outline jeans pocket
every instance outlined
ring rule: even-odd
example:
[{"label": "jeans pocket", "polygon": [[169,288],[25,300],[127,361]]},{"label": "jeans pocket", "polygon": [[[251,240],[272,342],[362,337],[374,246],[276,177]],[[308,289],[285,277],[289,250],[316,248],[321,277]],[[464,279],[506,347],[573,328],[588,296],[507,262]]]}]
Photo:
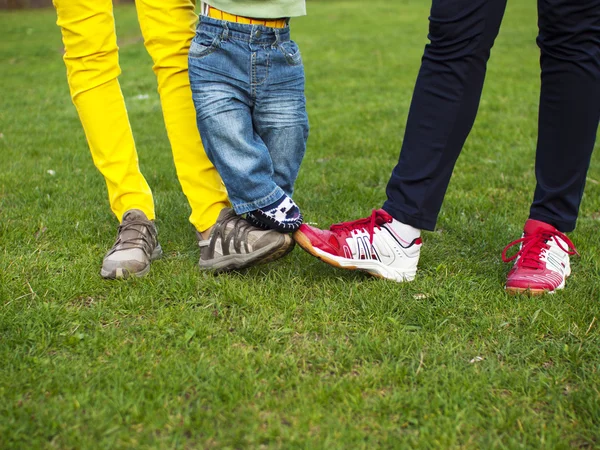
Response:
[{"label": "jeans pocket", "polygon": [[220,42],[220,37],[208,33],[203,31],[198,31],[191,44],[189,50],[189,58],[201,58],[211,53],[216,50],[219,46]]},{"label": "jeans pocket", "polygon": [[281,42],[279,45],[279,49],[283,54],[288,64],[292,66],[302,65],[302,59],[300,51],[298,45],[294,41],[290,40],[290,41]]}]

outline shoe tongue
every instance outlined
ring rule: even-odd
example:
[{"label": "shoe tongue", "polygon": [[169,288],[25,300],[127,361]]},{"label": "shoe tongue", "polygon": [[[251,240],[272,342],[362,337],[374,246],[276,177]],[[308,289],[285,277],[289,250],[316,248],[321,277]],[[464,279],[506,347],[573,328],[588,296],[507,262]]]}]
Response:
[{"label": "shoe tongue", "polygon": [[127,211],[123,217],[122,224],[127,226],[121,231],[120,238],[122,242],[119,247],[122,249],[138,247],[140,239],[142,239],[141,234],[147,234],[147,228],[143,225],[139,224],[130,224],[131,222],[140,221],[146,221],[148,220],[145,214],[141,210],[134,209]]},{"label": "shoe tongue", "polygon": [[[545,245],[548,239],[544,238],[543,242],[537,240],[535,246],[528,246],[528,251],[521,256],[520,265],[523,267],[533,269],[539,269],[543,267],[540,257],[541,252]],[[525,224],[524,229],[524,236],[530,236],[539,235],[542,233],[556,231],[554,227],[544,222],[531,219],[528,219]]]},{"label": "shoe tongue", "polygon": [[526,235],[536,234],[540,232],[549,231],[557,231],[556,228],[551,225],[544,222],[532,219],[528,219],[525,224],[524,231]]},{"label": "shoe tongue", "polygon": [[128,210],[124,215],[122,220],[123,222],[137,220],[147,220],[147,218],[145,214],[140,210],[136,209],[131,209],[133,210]]},{"label": "shoe tongue", "polygon": [[383,222],[387,222],[393,219],[385,210],[381,209],[380,209],[376,211],[377,219],[378,223],[379,221]]},{"label": "shoe tongue", "polygon": [[221,210],[217,219],[217,222],[223,221],[227,218],[236,216],[236,215],[232,208],[226,207]]}]

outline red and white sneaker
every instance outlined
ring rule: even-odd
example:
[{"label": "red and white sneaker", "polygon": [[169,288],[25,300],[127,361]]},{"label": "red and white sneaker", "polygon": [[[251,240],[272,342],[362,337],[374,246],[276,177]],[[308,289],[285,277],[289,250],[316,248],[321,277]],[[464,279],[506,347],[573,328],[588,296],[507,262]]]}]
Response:
[{"label": "red and white sneaker", "polygon": [[413,280],[416,274],[422,240],[420,236],[420,231],[393,219],[388,213],[381,209],[373,211],[370,217],[350,222],[346,222],[332,225],[329,230],[322,230],[304,224],[292,235],[297,243],[309,253],[327,263],[336,267],[352,270],[361,270],[377,277],[389,279],[400,282]]},{"label": "red and white sneaker", "polygon": [[[576,249],[568,237],[549,224],[536,220],[530,219],[525,223],[523,237],[508,244],[502,252],[502,258],[505,263],[515,260],[513,268],[509,271],[505,288],[509,293],[529,293],[533,295],[539,295],[545,293],[552,293],[556,290],[564,288],[566,279],[571,273],[569,255],[578,254]],[[512,246],[520,244],[519,251],[510,257],[505,256],[507,252]]]}]

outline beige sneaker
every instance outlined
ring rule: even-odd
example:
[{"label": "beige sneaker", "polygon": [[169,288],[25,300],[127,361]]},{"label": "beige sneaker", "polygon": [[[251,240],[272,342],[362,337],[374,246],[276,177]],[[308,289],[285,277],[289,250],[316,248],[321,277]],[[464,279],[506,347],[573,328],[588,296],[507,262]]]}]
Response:
[{"label": "beige sneaker", "polygon": [[198,233],[201,254],[199,265],[201,270],[213,270],[219,272],[242,269],[251,266],[276,260],[284,256],[292,250],[295,244],[293,240],[289,234],[283,234],[273,230],[264,230],[253,226],[243,218],[239,216],[230,208],[223,208],[210,234],[210,238],[204,241]]},{"label": "beige sneaker", "polygon": [[111,279],[119,279],[131,276],[141,277],[149,272],[151,261],[162,257],[162,250],[157,240],[157,231],[154,221],[149,220],[143,212],[133,208],[125,213],[121,224],[118,229],[118,235],[115,243],[104,258],[101,270],[101,277]]}]

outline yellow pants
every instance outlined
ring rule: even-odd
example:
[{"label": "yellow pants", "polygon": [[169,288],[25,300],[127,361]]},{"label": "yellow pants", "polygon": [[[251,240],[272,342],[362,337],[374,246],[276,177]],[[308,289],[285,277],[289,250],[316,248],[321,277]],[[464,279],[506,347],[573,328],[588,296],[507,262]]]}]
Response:
[{"label": "yellow pants", "polygon": [[[84,129],[94,162],[106,181],[111,209],[120,221],[127,210],[135,208],[142,210],[151,220],[155,217],[154,206],[151,190],[139,169],[138,158],[123,96],[117,78],[120,73],[112,0],[54,0],[65,48],[64,58],[71,95]],[[171,146],[178,178],[192,209],[190,220],[199,232],[213,226],[221,209],[228,205],[227,195],[218,173],[204,152],[197,128],[187,70],[188,48],[193,37],[196,18],[193,0],[136,0],[136,6],[145,46],[153,60],[165,123]]]}]

